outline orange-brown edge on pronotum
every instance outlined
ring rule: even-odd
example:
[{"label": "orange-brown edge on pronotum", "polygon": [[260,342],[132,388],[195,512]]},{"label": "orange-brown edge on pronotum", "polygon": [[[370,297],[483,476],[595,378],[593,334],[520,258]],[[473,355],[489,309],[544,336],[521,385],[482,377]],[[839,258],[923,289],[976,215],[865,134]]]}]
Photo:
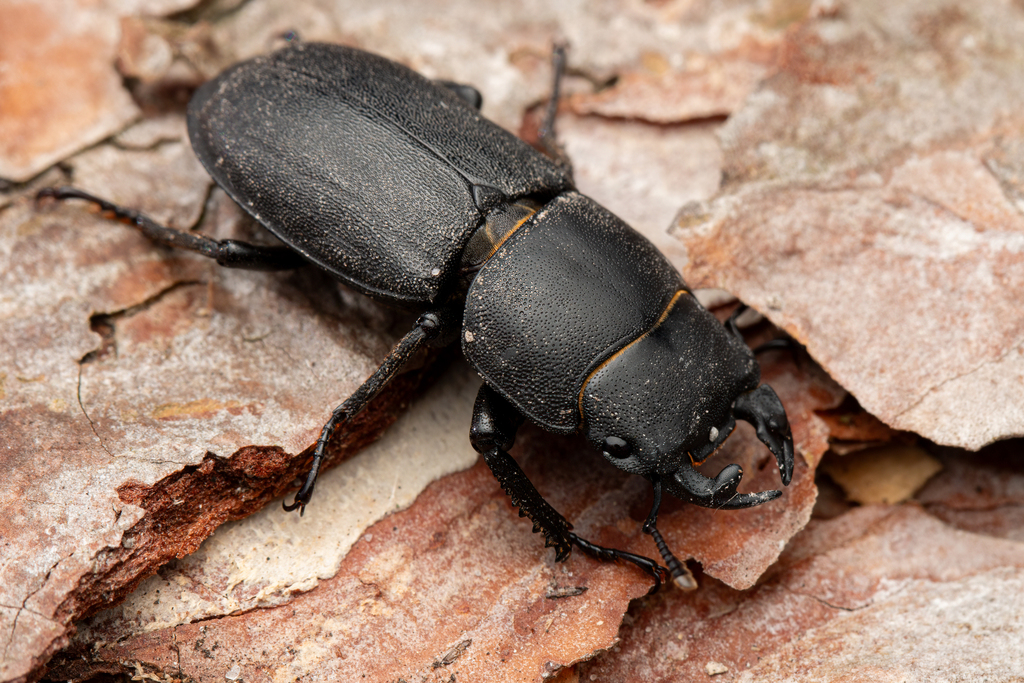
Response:
[{"label": "orange-brown edge on pronotum", "polygon": [[[632,346],[650,334],[656,329],[665,321],[680,297],[686,294],[690,294],[689,290],[679,289],[674,295],[656,322],[646,331],[621,349],[614,353],[590,373],[585,380],[578,396],[578,406],[580,414],[583,415],[583,400],[586,389],[592,378],[607,365],[617,358]],[[688,450],[687,454],[693,464],[698,466],[705,462],[707,458],[696,462],[692,454]]]}]

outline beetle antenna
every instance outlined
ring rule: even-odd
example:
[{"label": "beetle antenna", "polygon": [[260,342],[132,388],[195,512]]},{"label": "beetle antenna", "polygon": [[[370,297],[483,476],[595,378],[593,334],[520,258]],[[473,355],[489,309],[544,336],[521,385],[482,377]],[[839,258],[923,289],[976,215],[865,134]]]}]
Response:
[{"label": "beetle antenna", "polygon": [[652,480],[654,491],[654,499],[652,508],[643,526],[643,532],[651,535],[672,577],[674,583],[679,589],[688,591],[696,589],[698,585],[690,570],[672,553],[656,526],[657,517],[660,509],[662,493],[661,479],[656,476]]}]

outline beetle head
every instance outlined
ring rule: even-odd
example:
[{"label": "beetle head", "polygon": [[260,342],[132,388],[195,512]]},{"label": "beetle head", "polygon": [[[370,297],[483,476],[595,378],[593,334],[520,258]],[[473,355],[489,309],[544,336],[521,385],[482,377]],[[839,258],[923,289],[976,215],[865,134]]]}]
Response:
[{"label": "beetle head", "polygon": [[737,418],[753,423],[759,438],[776,457],[784,485],[790,482],[793,465],[793,443],[785,411],[775,392],[766,385],[758,386],[760,371],[752,352],[697,303],[680,300],[660,324],[615,355],[590,376],[580,397],[589,441],[617,467],[661,482],[667,492],[685,501],[714,508],[741,508],[761,504],[782,494],[779,490],[746,495],[736,493],[742,472],[738,465],[727,466],[712,480],[694,469],[723,444],[734,428]]}]

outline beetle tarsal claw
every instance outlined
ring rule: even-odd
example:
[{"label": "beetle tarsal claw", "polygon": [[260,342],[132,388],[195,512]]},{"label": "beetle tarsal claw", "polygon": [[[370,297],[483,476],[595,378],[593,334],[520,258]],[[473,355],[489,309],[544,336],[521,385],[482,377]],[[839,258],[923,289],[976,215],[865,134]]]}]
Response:
[{"label": "beetle tarsal claw", "polygon": [[750,423],[755,427],[758,438],[766,445],[776,458],[783,484],[788,486],[792,478],[794,463],[794,449],[791,431],[784,407],[774,390],[769,385],[760,385],[755,389],[740,395],[733,404],[733,412],[736,417]]}]

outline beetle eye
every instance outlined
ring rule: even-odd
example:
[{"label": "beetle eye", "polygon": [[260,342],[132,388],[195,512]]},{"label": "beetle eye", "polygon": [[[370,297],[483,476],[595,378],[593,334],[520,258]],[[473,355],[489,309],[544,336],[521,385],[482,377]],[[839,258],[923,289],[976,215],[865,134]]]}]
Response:
[{"label": "beetle eye", "polygon": [[619,459],[623,459],[630,456],[632,449],[629,443],[618,437],[610,436],[605,438],[604,443],[604,452],[609,456]]}]

